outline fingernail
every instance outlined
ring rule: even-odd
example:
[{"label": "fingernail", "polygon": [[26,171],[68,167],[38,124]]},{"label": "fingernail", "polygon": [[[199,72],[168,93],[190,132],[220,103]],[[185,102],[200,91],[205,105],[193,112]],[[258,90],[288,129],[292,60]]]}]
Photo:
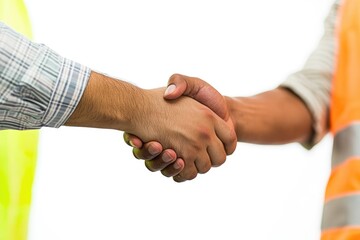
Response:
[{"label": "fingernail", "polygon": [[129,143],[132,147],[135,147],[134,143],[130,140]]},{"label": "fingernail", "polygon": [[156,148],[152,145],[150,145],[148,149],[149,153],[152,155],[156,155],[160,153],[157,148]]},{"label": "fingernail", "polygon": [[173,158],[169,155],[171,154],[165,153],[164,153],[162,157],[162,160],[165,162],[170,162]]},{"label": "fingernail", "polygon": [[180,169],[181,168],[181,164],[180,164],[177,162],[174,163],[174,168],[176,169]]},{"label": "fingernail", "polygon": [[168,86],[165,92],[165,95],[169,95],[170,94],[176,89],[176,85],[172,84]]}]

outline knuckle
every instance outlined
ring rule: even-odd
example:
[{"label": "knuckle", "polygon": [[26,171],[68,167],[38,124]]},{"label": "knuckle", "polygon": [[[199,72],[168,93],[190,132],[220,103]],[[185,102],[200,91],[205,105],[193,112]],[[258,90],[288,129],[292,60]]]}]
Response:
[{"label": "knuckle", "polygon": [[235,150],[237,145],[237,138],[236,133],[232,131],[230,134],[228,142],[226,144],[226,154],[228,155],[232,154]]},{"label": "knuckle", "polygon": [[211,166],[212,165],[208,164],[203,167],[199,169],[199,173],[201,174],[205,174],[206,173],[211,169]]},{"label": "knuckle", "polygon": [[180,74],[176,73],[174,74],[173,74],[170,76],[170,80],[175,80],[180,78],[182,76]]},{"label": "knuckle", "polygon": [[191,172],[185,175],[184,178],[187,180],[192,180],[196,178],[197,176],[197,172],[193,171],[194,172]]},{"label": "knuckle", "polygon": [[180,174],[176,174],[178,175],[173,176],[173,179],[174,181],[179,183],[182,182],[186,181]]},{"label": "knuckle", "polygon": [[203,174],[207,172],[211,169],[212,163],[209,159],[205,159],[205,160],[198,159],[195,163],[196,168],[198,173]]},{"label": "knuckle", "polygon": [[215,167],[221,166],[221,165],[225,163],[226,159],[226,154],[224,153],[223,155],[214,161],[212,162],[212,166]]},{"label": "knuckle", "polygon": [[228,145],[231,147],[227,148],[227,155],[229,155],[235,152],[235,151],[237,144],[237,138],[235,133],[232,139],[229,143]]},{"label": "knuckle", "polygon": [[208,141],[210,141],[212,137],[211,133],[209,129],[204,127],[199,127],[198,130],[199,137],[203,140]]}]

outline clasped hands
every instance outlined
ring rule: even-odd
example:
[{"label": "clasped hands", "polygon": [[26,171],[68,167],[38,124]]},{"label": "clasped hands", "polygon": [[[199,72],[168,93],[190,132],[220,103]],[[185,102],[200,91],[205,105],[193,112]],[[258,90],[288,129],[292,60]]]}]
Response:
[{"label": "clasped hands", "polygon": [[[175,121],[172,130],[179,131],[179,135],[187,134],[192,136],[182,141],[173,142],[171,146],[165,148],[162,144],[155,139],[145,142],[138,136],[124,131],[124,140],[129,146],[133,147],[133,153],[136,158],[145,160],[145,165],[151,172],[160,171],[165,177],[172,177],[174,181],[181,182],[194,179],[199,173],[202,174],[207,172],[213,167],[221,166],[225,161],[227,156],[231,154],[235,151],[237,140],[233,122],[229,112],[225,97],[221,95],[218,91],[206,82],[201,79],[182,75],[175,74],[168,80],[168,86],[164,94],[165,100],[176,105],[178,100],[185,98],[191,98],[192,102],[196,101],[204,106],[202,109],[193,109],[197,111],[189,116],[183,116]],[[189,102],[186,108],[192,108],[193,104]],[[175,122],[183,122],[183,125],[177,125]],[[170,122],[172,116],[168,118]]]}]

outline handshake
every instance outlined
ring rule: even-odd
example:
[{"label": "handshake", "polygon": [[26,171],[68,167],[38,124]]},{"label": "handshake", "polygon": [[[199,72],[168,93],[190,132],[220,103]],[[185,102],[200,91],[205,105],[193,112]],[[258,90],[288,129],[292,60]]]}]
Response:
[{"label": "handshake", "polygon": [[96,72],[91,72],[86,88],[77,107],[65,124],[69,126],[77,126],[114,129],[124,131],[124,141],[133,148],[134,157],[144,159],[146,167],[151,171],[160,171],[165,177],[172,177],[177,182],[181,182],[194,179],[198,174],[206,173],[213,167],[222,165],[225,161],[227,156],[234,152],[238,141],[260,144],[282,144],[294,142],[310,143],[313,135],[312,115],[302,100],[290,90],[283,86],[249,97],[225,97],[205,81],[197,78],[176,74],[169,79],[168,87],[148,90],[140,88],[129,83],[100,74]]},{"label": "handshake", "polygon": [[[194,179],[198,173],[206,173],[213,167],[222,165],[226,161],[226,156],[232,154],[236,147],[237,139],[233,122],[231,118],[226,100],[220,93],[206,82],[198,78],[175,74],[169,78],[167,89],[163,92],[167,107],[162,110],[158,109],[152,112],[148,114],[149,118],[144,115],[144,129],[149,130],[155,128],[150,124],[152,123],[161,129],[155,130],[162,134],[158,139],[147,138],[148,142],[144,143],[141,135],[137,136],[127,132],[124,133],[124,141],[133,148],[133,153],[136,158],[145,160],[145,165],[151,172],[160,171],[165,177],[173,177],[174,181],[179,182]],[[162,106],[158,104],[158,108]],[[163,143],[160,139],[164,139]]]}]

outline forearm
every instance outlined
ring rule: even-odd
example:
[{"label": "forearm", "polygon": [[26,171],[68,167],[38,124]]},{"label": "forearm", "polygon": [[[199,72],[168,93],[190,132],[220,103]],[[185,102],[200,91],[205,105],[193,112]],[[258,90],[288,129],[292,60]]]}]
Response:
[{"label": "forearm", "polygon": [[278,88],[250,97],[233,97],[235,98],[226,97],[227,103],[230,111],[230,115],[234,123],[237,136],[239,142],[246,142],[260,144],[282,144],[294,142],[305,142],[310,139],[312,132],[312,118],[310,112],[302,101],[294,94],[288,90],[282,88]]},{"label": "forearm", "polygon": [[136,113],[142,111],[143,102],[144,97],[143,90],[129,83],[116,79],[115,79],[93,71],[90,76],[90,78],[83,95],[75,110],[68,120],[65,124],[67,126],[87,127],[113,129],[132,132],[135,129],[134,125],[137,121],[136,120],[140,115]]}]

